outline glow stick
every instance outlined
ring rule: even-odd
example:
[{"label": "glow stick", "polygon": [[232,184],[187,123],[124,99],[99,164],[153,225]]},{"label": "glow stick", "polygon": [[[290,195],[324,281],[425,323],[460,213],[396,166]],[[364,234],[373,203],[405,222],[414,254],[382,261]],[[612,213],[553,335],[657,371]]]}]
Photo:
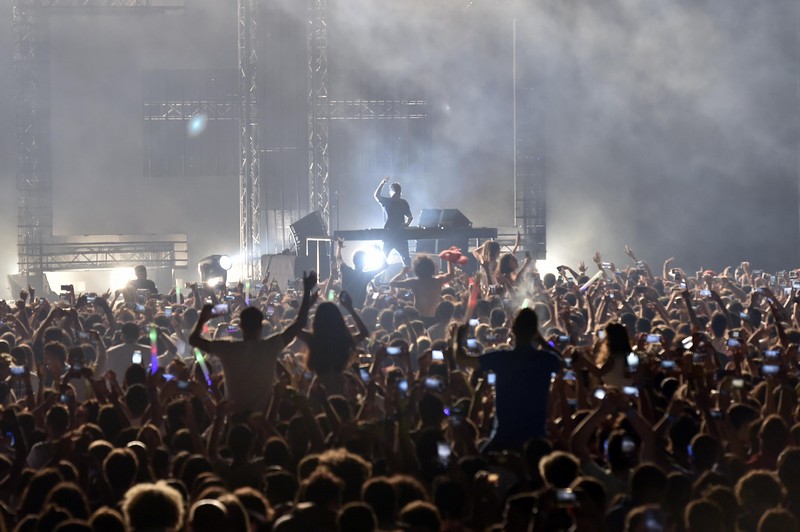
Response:
[{"label": "glow stick", "polygon": [[581,292],[586,291],[590,285],[594,283],[596,281],[602,276],[603,276],[604,272],[603,270],[599,270],[596,274],[587,281],[580,289]]},{"label": "glow stick", "polygon": [[248,307],[250,303],[249,293],[251,284],[251,283],[248,279],[245,284],[245,302]]},{"label": "glow stick", "polygon": [[180,284],[177,280],[176,283],[176,302],[177,304],[181,304],[181,293]]},{"label": "glow stick", "polygon": [[212,382],[210,376],[204,357],[199,349],[195,348],[194,351],[195,357],[197,362],[200,366],[207,383],[209,387],[212,386]]},{"label": "glow stick", "polygon": [[158,360],[157,338],[158,334],[157,330],[154,325],[150,330],[149,335],[151,346],[150,362],[150,366],[151,374],[155,374],[158,370],[159,365]]}]

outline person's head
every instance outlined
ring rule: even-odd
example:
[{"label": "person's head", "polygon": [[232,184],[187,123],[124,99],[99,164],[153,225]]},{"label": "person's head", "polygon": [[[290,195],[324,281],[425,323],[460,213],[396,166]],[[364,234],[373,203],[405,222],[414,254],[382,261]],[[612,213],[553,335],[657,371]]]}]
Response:
[{"label": "person's head", "polygon": [[651,463],[646,463],[638,465],[630,477],[629,487],[630,491],[629,494],[634,501],[638,501],[642,504],[659,504],[664,493],[667,483],[667,476],[661,468]]},{"label": "person's head", "polygon": [[377,529],[377,520],[375,515],[369,505],[361,502],[353,502],[347,504],[340,509],[337,518],[337,522],[339,530],[357,532],[371,532]]},{"label": "person's head", "polygon": [[69,426],[69,413],[66,407],[60,404],[54,404],[47,412],[45,419],[45,427],[48,437],[52,439],[62,436],[67,430]]},{"label": "person's head", "polygon": [[59,371],[66,364],[67,354],[67,350],[64,344],[56,341],[46,343],[43,349],[45,366],[52,371]]},{"label": "person's head", "polygon": [[773,456],[777,456],[786,446],[789,440],[789,429],[784,420],[778,414],[772,414],[766,418],[762,424],[758,434],[761,445],[761,451],[766,454]]},{"label": "person's head", "polygon": [[597,362],[602,364],[614,355],[623,354],[626,356],[631,350],[630,342],[626,327],[621,323],[612,322],[607,324],[603,329],[606,334],[604,339],[602,340]]},{"label": "person's head", "polygon": [[124,343],[136,343],[140,334],[140,328],[136,323],[132,322],[127,322],[122,325],[121,330],[121,335]]},{"label": "person's head", "polygon": [[721,510],[717,504],[711,501],[703,499],[699,499],[690,502],[687,506],[684,513],[684,522],[686,530],[710,532],[723,532],[723,518]]},{"label": "person's head", "polygon": [[696,472],[701,472],[712,469],[719,459],[723,450],[718,441],[713,437],[707,434],[698,434],[692,439],[691,443],[692,453],[691,458],[692,464]]},{"label": "person's head", "polygon": [[785,495],[783,487],[774,473],[764,470],[755,470],[748,473],[739,479],[735,487],[735,494],[740,507],[744,509],[752,515],[759,515],[769,509],[780,505]]},{"label": "person's head", "polygon": [[422,254],[415,257],[412,263],[412,268],[416,277],[423,279],[432,278],[436,272],[436,267],[434,261],[429,255]]},{"label": "person's head", "polygon": [[377,518],[379,524],[384,527],[393,521],[396,510],[396,495],[395,490],[387,477],[374,477],[366,482],[362,488],[362,500],[370,506]]},{"label": "person's head", "polygon": [[352,258],[353,263],[356,271],[363,271],[366,263],[366,252],[363,250],[358,250],[353,253]]},{"label": "person's head", "polygon": [[242,331],[243,337],[247,339],[259,338],[261,335],[263,318],[263,313],[258,308],[250,306],[243,310],[240,315],[240,321],[239,326]]},{"label": "person's head", "polygon": [[717,338],[720,338],[724,336],[728,326],[727,317],[723,313],[717,312],[712,317],[710,325],[712,331]]},{"label": "person's head", "polygon": [[782,508],[773,508],[764,513],[758,522],[757,532],[790,531],[796,531],[800,527],[800,523],[791,512]]},{"label": "person's head", "polygon": [[567,489],[577,477],[580,471],[580,462],[574,455],[561,451],[555,451],[544,457],[540,462],[539,467],[540,475],[547,485],[551,486],[557,489]]},{"label": "person's head", "polygon": [[497,269],[499,274],[503,275],[507,275],[512,273],[516,271],[519,265],[518,261],[514,255],[510,253],[506,253],[501,256],[498,265]]},{"label": "person's head", "polygon": [[500,244],[496,241],[491,241],[486,244],[486,249],[488,253],[490,260],[497,260],[500,254],[501,250]]},{"label": "person's head", "polygon": [[340,373],[345,370],[350,361],[353,351],[354,343],[352,335],[346,324],[343,316],[337,305],[331,302],[323,302],[317,306],[313,321],[313,334],[306,363],[309,369],[318,374]]},{"label": "person's head", "polygon": [[89,504],[87,498],[78,486],[72,482],[62,482],[54,487],[49,493],[45,502],[45,507],[52,506],[58,506],[68,511],[72,517],[82,519],[89,519]]},{"label": "person's head", "polygon": [[125,494],[122,505],[125,522],[131,531],[144,530],[180,530],[183,524],[184,512],[183,498],[179,492],[164,482],[160,481],[156,483],[140,483],[130,488]]},{"label": "person's head", "polygon": [[94,512],[89,520],[89,523],[93,531],[97,532],[101,531],[106,532],[125,532],[128,530],[125,524],[123,516],[117,510],[104,506]]},{"label": "person's head", "polygon": [[396,182],[395,182],[390,185],[391,197],[395,197],[399,198],[400,197],[402,193],[402,189],[400,184]]},{"label": "person's head", "polygon": [[251,448],[253,441],[253,433],[250,427],[245,424],[237,424],[232,427],[228,435],[228,447],[235,459],[241,459],[247,456]]},{"label": "person's head", "polygon": [[538,319],[536,314],[531,308],[523,308],[517,313],[512,326],[512,331],[515,337],[515,341],[517,345],[530,345],[538,331]]},{"label": "person's head", "polygon": [[103,470],[106,481],[112,489],[115,494],[121,496],[129,488],[134,484],[138,470],[138,466],[135,454],[132,450],[125,448],[117,448],[110,452],[103,462]]},{"label": "person's head", "polygon": [[454,307],[453,303],[447,300],[442,300],[438,305],[435,311],[434,315],[438,323],[448,323],[452,317],[454,311]]},{"label": "person's head", "polygon": [[188,519],[188,528],[193,532],[214,532],[228,529],[228,511],[224,504],[215,499],[200,499],[191,506]]},{"label": "person's head", "polygon": [[441,527],[441,518],[437,509],[433,504],[422,501],[414,501],[404,506],[399,513],[398,517],[401,522],[409,526],[411,530],[422,532],[438,532]]},{"label": "person's head", "polygon": [[358,455],[349,452],[342,448],[327,450],[319,456],[319,466],[329,471],[344,483],[342,495],[342,501],[347,502],[353,501],[359,499],[362,487],[364,483],[371,475],[371,465]]},{"label": "person's head", "polygon": [[796,497],[800,495],[800,447],[789,447],[779,455],[777,463],[777,472],[781,481],[788,491],[790,496]]},{"label": "person's head", "polygon": [[145,266],[140,264],[141,265],[137,265],[134,269],[134,272],[137,279],[142,280],[148,279],[147,278],[147,270]]},{"label": "person's head", "polygon": [[340,506],[344,483],[331,473],[324,469],[318,469],[307,479],[302,482],[298,495],[298,502],[309,502],[321,507],[325,507],[336,510]]}]

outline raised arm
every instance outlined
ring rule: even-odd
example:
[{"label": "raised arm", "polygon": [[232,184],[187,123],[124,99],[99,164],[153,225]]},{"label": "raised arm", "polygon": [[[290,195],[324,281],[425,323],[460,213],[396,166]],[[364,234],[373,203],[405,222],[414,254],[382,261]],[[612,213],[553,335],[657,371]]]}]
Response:
[{"label": "raised arm", "polygon": [[388,181],[388,177],[384,177],[379,184],[374,193],[374,198],[376,202],[381,203],[381,195],[383,188],[386,184]]},{"label": "raised arm", "polygon": [[308,314],[311,304],[311,292],[317,283],[317,274],[313,270],[308,274],[303,274],[303,295],[298,314],[295,320],[281,335],[284,345],[289,345],[303,328],[306,326],[308,319]]}]

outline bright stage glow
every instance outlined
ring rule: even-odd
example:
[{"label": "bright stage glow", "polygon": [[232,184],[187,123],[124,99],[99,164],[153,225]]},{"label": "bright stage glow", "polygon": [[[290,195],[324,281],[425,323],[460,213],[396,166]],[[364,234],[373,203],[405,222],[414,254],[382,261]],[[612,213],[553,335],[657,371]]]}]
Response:
[{"label": "bright stage glow", "polygon": [[365,263],[364,270],[369,271],[378,269],[382,267],[384,263],[384,256],[381,250],[376,246],[366,247],[360,249],[365,252]]},{"label": "bright stage glow", "polygon": [[122,267],[120,268],[116,268],[110,271],[109,277],[112,291],[118,289],[124,288],[130,280],[135,279],[134,267]]},{"label": "bright stage glow", "polygon": [[217,285],[223,282],[223,278],[220,276],[216,277],[209,278],[206,282],[206,285],[210,287],[216,286]]},{"label": "bright stage glow", "polygon": [[219,264],[222,269],[226,270],[226,271],[231,269],[233,265],[233,261],[230,256],[226,255],[221,255],[219,259]]},{"label": "bright stage glow", "polygon": [[190,119],[187,125],[187,132],[190,137],[194,137],[198,136],[203,133],[206,127],[208,122],[208,118],[206,114],[202,113],[199,113]]}]

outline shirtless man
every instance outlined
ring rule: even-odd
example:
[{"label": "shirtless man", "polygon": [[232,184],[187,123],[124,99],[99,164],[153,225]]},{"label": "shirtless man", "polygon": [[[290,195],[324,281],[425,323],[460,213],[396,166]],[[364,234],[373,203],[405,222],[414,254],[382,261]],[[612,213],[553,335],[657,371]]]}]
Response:
[{"label": "shirtless man", "polygon": [[411,269],[407,267],[390,281],[390,286],[394,288],[402,288],[413,291],[415,298],[415,308],[420,312],[421,318],[426,327],[436,323],[435,312],[440,300],[442,286],[454,277],[453,263],[448,263],[448,273],[436,275],[436,266],[430,256],[420,255],[413,260],[413,271],[416,277],[404,279],[400,278],[410,273]]}]

